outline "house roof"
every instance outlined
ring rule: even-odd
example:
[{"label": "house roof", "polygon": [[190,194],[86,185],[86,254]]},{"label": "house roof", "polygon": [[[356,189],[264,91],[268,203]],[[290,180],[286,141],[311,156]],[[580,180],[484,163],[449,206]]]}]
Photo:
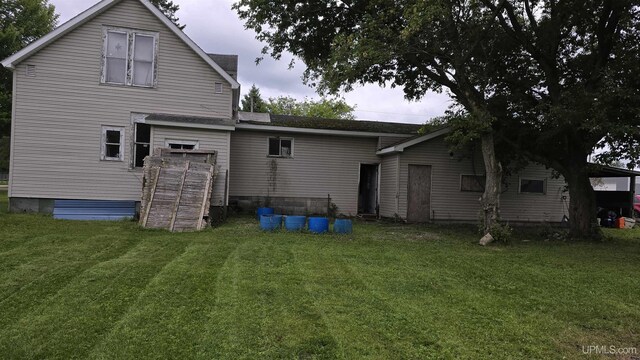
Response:
[{"label": "house roof", "polygon": [[383,122],[373,121],[333,119],[310,117],[286,115],[270,115],[270,122],[252,120],[246,121],[242,121],[243,124],[249,124],[263,126],[305,129],[332,130],[341,131],[364,132],[391,134],[416,134],[422,125],[402,123]]},{"label": "house roof", "polygon": [[[123,0],[102,0],[70,20],[61,25],[46,35],[35,41],[16,53],[5,59],[1,63],[5,68],[14,69],[17,64],[66,34],[102,13]],[[230,84],[233,89],[239,88],[239,83],[209,56],[157,8],[147,0],[136,0],[142,4],[197,54],[211,67],[223,77]]]},{"label": "house roof", "polygon": [[387,146],[377,151],[377,155],[382,155],[398,153],[403,152],[407,148],[438,137],[446,134],[451,131],[451,127],[442,127],[426,134],[418,135],[408,138]]},{"label": "house roof", "polygon": [[166,114],[150,114],[145,117],[144,122],[151,125],[170,126],[186,127],[210,129],[225,130],[234,130],[235,121],[231,119],[182,115]]},{"label": "house roof", "polygon": [[218,54],[208,53],[207,55],[226,72],[230,75],[235,79],[237,79],[238,67],[238,55],[224,54]]},{"label": "house roof", "polygon": [[624,169],[600,164],[590,163],[591,168],[589,172],[589,177],[597,178],[608,177],[631,177],[633,176],[640,177],[640,172],[632,170]]}]

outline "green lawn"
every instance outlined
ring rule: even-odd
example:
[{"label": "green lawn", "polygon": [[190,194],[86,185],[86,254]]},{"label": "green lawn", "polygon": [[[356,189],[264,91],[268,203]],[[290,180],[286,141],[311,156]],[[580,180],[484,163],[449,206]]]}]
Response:
[{"label": "green lawn", "polygon": [[[443,358],[458,359],[585,358],[581,346],[608,345],[640,348],[640,231],[608,231],[609,239],[602,243],[567,243],[542,240],[522,233],[511,245],[481,248],[472,228],[357,223],[352,237],[281,233],[263,234],[251,218],[237,218],[221,227],[197,233],[177,234],[139,229],[133,222],[60,222],[45,216],[0,213],[0,358],[173,358],[177,359],[262,358]],[[0,208],[6,209],[6,193],[0,195]]]}]

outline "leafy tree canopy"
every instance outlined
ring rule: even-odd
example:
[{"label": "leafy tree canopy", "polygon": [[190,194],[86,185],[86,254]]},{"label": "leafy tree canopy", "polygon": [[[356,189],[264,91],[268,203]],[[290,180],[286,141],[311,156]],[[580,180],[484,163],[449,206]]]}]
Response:
[{"label": "leafy tree canopy", "polygon": [[355,108],[346,103],[345,99],[335,98],[322,98],[319,100],[311,100],[306,97],[304,101],[299,101],[291,97],[283,96],[275,98],[269,98],[266,108],[268,113],[282,115],[291,115],[313,117],[338,119],[353,120],[354,118],[353,112]]},{"label": "leafy tree canopy", "polygon": [[186,25],[179,25],[179,18],[175,15],[179,9],[179,5],[170,0],[150,0],[150,2],[160,9],[165,15],[170,20],[180,28],[181,30],[185,28]]}]

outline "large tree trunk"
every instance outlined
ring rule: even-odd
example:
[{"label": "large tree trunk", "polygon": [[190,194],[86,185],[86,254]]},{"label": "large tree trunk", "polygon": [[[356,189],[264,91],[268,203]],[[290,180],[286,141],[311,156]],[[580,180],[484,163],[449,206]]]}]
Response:
[{"label": "large tree trunk", "polygon": [[563,174],[568,185],[570,197],[569,210],[570,238],[578,240],[596,240],[602,238],[602,233],[596,221],[596,206],[595,195],[588,173],[587,155],[572,157],[573,161],[567,168],[567,173]]},{"label": "large tree trunk", "polygon": [[483,158],[485,166],[486,180],[485,190],[481,198],[482,214],[482,219],[483,233],[485,234],[489,232],[494,224],[498,223],[500,216],[500,199],[502,175],[502,165],[496,158],[493,133],[489,131],[481,136],[481,146]]}]

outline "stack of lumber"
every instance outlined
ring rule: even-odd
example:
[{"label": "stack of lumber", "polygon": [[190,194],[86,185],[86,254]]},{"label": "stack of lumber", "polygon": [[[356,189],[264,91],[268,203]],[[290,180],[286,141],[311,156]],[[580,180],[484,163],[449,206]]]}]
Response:
[{"label": "stack of lumber", "polygon": [[161,149],[157,149],[152,156],[148,156],[144,161],[144,174],[140,221],[140,225],[146,228],[165,229],[172,231],[186,231],[201,230],[207,226],[209,217],[209,210],[213,185],[217,172],[215,151],[204,151]]}]

